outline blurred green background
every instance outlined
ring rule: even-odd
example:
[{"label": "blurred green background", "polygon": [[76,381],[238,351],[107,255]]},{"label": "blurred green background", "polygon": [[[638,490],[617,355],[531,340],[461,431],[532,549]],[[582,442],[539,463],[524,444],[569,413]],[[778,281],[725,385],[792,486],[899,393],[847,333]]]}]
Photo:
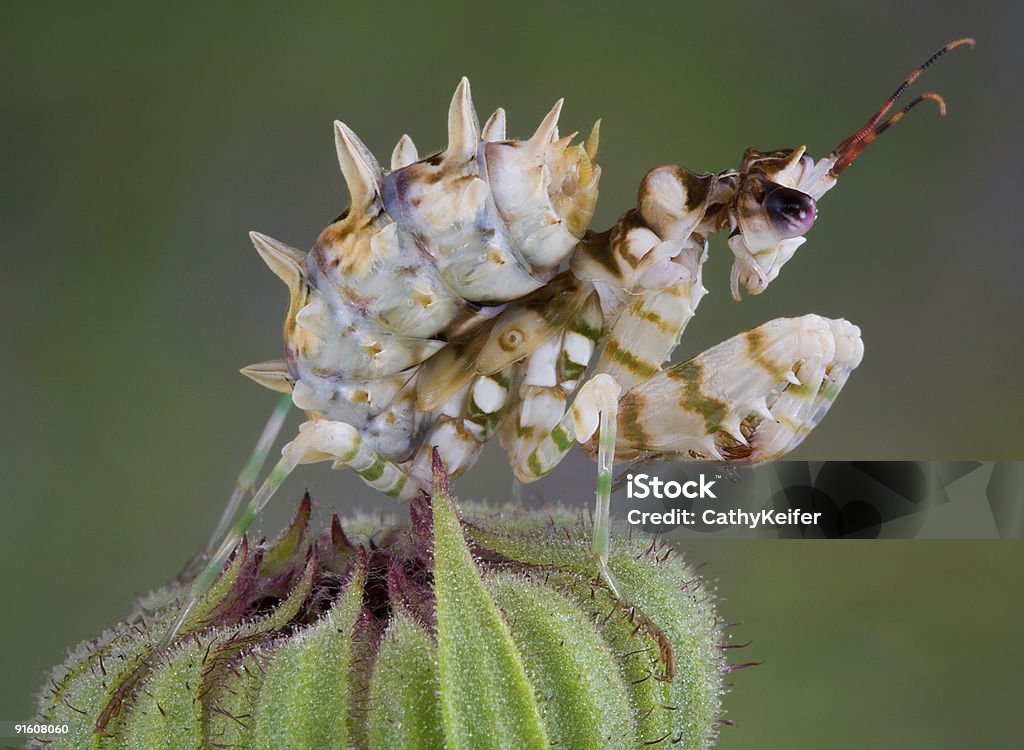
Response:
[{"label": "blurred green background", "polygon": [[[950,112],[943,121],[924,106],[873,146],[826,199],[808,242],[765,295],[736,304],[728,296],[730,253],[719,238],[704,275],[709,294],[679,351],[685,357],[768,318],[814,312],[859,323],[868,353],[831,413],[794,457],[809,459],[1024,459],[1020,280],[1024,271],[1019,235],[1022,7],[1012,3],[505,3],[369,4],[185,3],[163,6],[39,2],[7,7],[0,31],[0,224],[4,236],[0,277],[0,474],[3,484],[0,518],[0,719],[27,719],[35,690],[65,649],[128,611],[132,598],[171,577],[206,538],[275,398],[236,373],[241,365],[278,356],[286,292],[249,247],[246,231],[254,228],[304,248],[347,202],[333,149],[331,121],[343,118],[382,159],[404,131],[425,151],[443,145],[447,103],[460,76],[469,75],[481,119],[500,104],[509,111],[510,134],[526,136],[558,96],[566,96],[562,131],[583,130],[603,116],[601,228],[630,206],[644,171],[666,161],[712,171],[736,165],[745,147],[807,147],[821,157],[865,120],[904,75],[950,38],[975,35],[976,51],[956,50],[917,85],[946,95]],[[727,597],[726,609],[765,666],[739,674],[722,747],[1010,747],[1020,739],[1021,543],[702,543],[696,554]],[[322,504],[389,507],[351,477],[320,466],[303,469],[285,487],[289,499],[309,487]],[[594,466],[576,455],[536,489],[549,498],[589,504]],[[505,499],[512,476],[496,450],[456,486],[462,497]],[[291,508],[280,501],[260,523],[270,534]]]}]

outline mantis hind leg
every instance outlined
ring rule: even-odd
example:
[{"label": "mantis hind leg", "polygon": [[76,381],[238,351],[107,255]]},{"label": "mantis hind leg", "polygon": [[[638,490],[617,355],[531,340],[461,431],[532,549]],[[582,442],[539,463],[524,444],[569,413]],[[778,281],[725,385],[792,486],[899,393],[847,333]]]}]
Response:
[{"label": "mantis hind leg", "polygon": [[300,462],[301,457],[297,451],[290,451],[286,448],[285,453],[272,470],[258,491],[224,535],[222,539],[192,582],[186,602],[173,623],[164,634],[156,650],[161,651],[165,650],[187,623],[196,603],[213,585],[226,562],[259,512],[265,505],[288,476]]},{"label": "mantis hind leg", "polygon": [[218,523],[206,545],[202,556],[208,557],[231,523],[246,496],[255,489],[256,483],[272,447],[279,434],[292,403],[290,394],[280,397],[253,451],[236,480],[233,491]]},{"label": "mantis hind leg", "polygon": [[232,493],[211,536],[202,550],[186,564],[178,577],[189,578],[196,574],[204,562],[208,560],[223,537],[246,497],[255,489],[256,483],[269,455],[270,451],[280,432],[291,406],[291,395],[285,395],[278,400],[253,450],[235,481]]},{"label": "mantis hind leg", "polygon": [[330,460],[334,461],[333,468],[352,468],[367,484],[388,495],[408,500],[420,489],[420,485],[400,468],[383,457],[364,443],[357,429],[345,423],[326,420],[312,420],[302,424],[295,439],[284,447],[281,458],[271,471],[259,489],[219,540],[213,553],[193,580],[185,603],[173,624],[164,635],[156,650],[160,651],[166,649],[187,624],[195,604],[213,585],[229,557],[255,519],[290,474],[299,464]]}]

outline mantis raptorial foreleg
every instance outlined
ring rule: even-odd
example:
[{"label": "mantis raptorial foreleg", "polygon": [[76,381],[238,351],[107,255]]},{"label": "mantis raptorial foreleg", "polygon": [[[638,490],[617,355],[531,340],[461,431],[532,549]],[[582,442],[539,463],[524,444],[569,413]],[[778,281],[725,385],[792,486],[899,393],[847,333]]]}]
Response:
[{"label": "mantis raptorial foreleg", "polygon": [[754,464],[777,458],[796,447],[822,418],[864,353],[858,328],[848,322],[810,315],[799,318],[773,320],[718,345],[686,362],[666,368],[622,394],[618,383],[607,374],[595,375],[583,384],[571,406],[551,429],[533,438],[533,450],[514,454],[513,469],[525,482],[548,474],[576,443],[586,444],[597,433],[598,484],[592,550],[604,578],[614,590],[614,580],[608,568],[609,511],[613,457],[662,456],[676,459],[723,461],[736,464]]},{"label": "mantis raptorial foreleg", "polygon": [[859,329],[845,320],[830,320],[814,314],[799,318],[777,319],[734,337],[681,364],[674,365],[627,391],[620,400],[617,448],[625,456],[645,455],[687,459],[723,461],[738,464],[755,464],[778,458],[796,447],[824,415],[864,353]]}]

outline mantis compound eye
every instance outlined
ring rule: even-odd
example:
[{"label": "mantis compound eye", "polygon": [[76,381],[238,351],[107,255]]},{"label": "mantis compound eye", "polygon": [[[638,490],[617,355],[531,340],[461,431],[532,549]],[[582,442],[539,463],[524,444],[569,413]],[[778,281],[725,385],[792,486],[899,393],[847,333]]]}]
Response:
[{"label": "mantis compound eye", "polygon": [[774,231],[779,239],[787,239],[804,235],[812,226],[816,217],[816,204],[813,198],[803,192],[783,186],[778,186],[768,192],[763,201],[763,209]]}]

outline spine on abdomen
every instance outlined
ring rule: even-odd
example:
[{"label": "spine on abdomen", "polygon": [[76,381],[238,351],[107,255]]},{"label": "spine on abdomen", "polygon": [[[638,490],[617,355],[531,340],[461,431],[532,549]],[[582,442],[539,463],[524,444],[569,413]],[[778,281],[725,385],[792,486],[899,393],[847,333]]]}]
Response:
[{"label": "spine on abdomen", "polygon": [[336,136],[339,162],[353,200],[348,210],[324,230],[303,263],[301,290],[295,293],[285,329],[289,373],[295,382],[294,402],[313,415],[347,422],[358,429],[373,448],[395,461],[407,457],[426,428],[416,407],[415,369],[444,347],[453,332],[468,333],[494,316],[504,305],[546,285],[573,249],[593,215],[600,171],[585,148],[557,135],[559,102],[528,141],[505,140],[503,111],[496,112],[481,131],[470,99],[468,83],[463,79],[448,111],[449,146],[439,154],[420,160],[407,136],[396,147],[390,171],[385,172],[353,132],[338,122]]}]

